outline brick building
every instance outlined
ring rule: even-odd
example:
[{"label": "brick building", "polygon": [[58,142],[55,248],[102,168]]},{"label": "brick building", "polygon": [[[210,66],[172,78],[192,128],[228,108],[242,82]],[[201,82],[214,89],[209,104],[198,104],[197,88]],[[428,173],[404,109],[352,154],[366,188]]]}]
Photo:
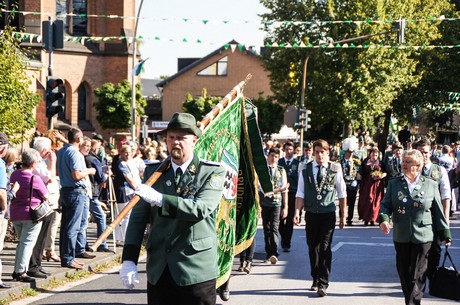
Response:
[{"label": "brick building", "polygon": [[224,97],[235,86],[245,79],[249,73],[253,76],[244,88],[244,95],[249,98],[257,99],[261,95],[265,97],[272,94],[270,87],[269,73],[264,69],[262,60],[252,49],[245,49],[239,50],[237,41],[231,41],[227,46],[223,46],[204,57],[199,59],[179,59],[178,68],[179,72],[159,83],[158,86],[162,88],[162,119],[167,121],[172,117],[173,113],[182,111],[182,104],[188,92],[195,96],[201,96],[203,87],[207,89],[207,95]]},{"label": "brick building", "polygon": [[[7,9],[16,9],[20,13],[3,12],[0,21],[0,30],[7,22],[34,38],[27,41],[23,40],[22,45],[35,51],[34,58],[29,58],[30,67],[28,73],[31,77],[35,78],[33,91],[44,94],[49,64],[49,53],[44,50],[40,39],[42,34],[42,21],[48,20],[48,16],[63,20],[66,39],[63,49],[55,49],[52,56],[53,76],[61,78],[64,82],[66,91],[64,105],[66,110],[58,115],[58,119],[55,123],[55,127],[59,129],[67,129],[71,126],[78,127],[89,134],[94,131],[101,132],[96,119],[97,114],[92,106],[95,101],[94,90],[107,82],[118,83],[126,79],[131,80],[130,73],[132,69],[132,39],[106,39],[92,40],[87,37],[133,37],[134,18],[106,18],[101,15],[135,16],[135,1],[124,0],[101,1],[89,0],[8,0]],[[46,106],[44,98],[36,112],[38,124],[37,129],[43,131],[47,129],[47,121],[45,113]]]}]

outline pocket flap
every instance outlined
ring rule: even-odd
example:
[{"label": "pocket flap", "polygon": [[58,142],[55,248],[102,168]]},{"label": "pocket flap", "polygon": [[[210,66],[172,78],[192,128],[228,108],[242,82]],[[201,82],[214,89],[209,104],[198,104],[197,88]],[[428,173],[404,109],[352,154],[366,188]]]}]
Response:
[{"label": "pocket flap", "polygon": [[213,247],[214,243],[214,239],[211,237],[201,239],[192,241],[191,246],[192,244],[193,249],[197,250],[195,251],[200,251],[208,249]]}]

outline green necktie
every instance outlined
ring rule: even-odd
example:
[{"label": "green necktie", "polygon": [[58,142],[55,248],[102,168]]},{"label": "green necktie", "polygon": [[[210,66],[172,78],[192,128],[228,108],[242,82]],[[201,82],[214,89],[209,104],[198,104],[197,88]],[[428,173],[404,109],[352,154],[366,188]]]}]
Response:
[{"label": "green necktie", "polygon": [[176,187],[179,183],[182,175],[182,170],[179,166],[176,170],[175,175],[175,181]]}]

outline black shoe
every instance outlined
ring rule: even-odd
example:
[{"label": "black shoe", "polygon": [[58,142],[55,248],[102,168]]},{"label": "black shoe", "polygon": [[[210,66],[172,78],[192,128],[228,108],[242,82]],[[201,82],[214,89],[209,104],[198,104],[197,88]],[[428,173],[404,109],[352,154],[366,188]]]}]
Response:
[{"label": "black shoe", "polygon": [[4,283],[1,283],[0,285],[0,289],[5,289],[12,288],[12,286]]},{"label": "black shoe", "polygon": [[347,222],[346,225],[349,226],[353,226],[352,222],[350,221],[351,222]]},{"label": "black shoe", "polygon": [[368,222],[366,220],[364,223],[364,226],[368,226]]},{"label": "black shoe", "polygon": [[313,282],[311,287],[310,288],[311,291],[317,291],[318,289],[317,283],[315,282]]},{"label": "black shoe", "polygon": [[100,248],[96,251],[99,252],[114,252],[108,248]]},{"label": "black shoe", "polygon": [[228,301],[230,298],[230,291],[227,289],[219,289],[219,295],[222,301]]},{"label": "black shoe", "polygon": [[284,249],[283,247],[283,252],[290,252],[290,248],[289,247],[285,247]]},{"label": "black shoe", "polygon": [[46,275],[51,275],[51,272],[48,271],[42,268],[40,268],[39,271],[40,272]]},{"label": "black shoe", "polygon": [[16,281],[27,282],[35,282],[35,279],[26,275],[26,273],[18,274],[17,272],[15,278]]},{"label": "black shoe", "polygon": [[27,273],[26,274],[31,277],[36,278],[42,278],[46,279],[47,277],[47,275],[43,273],[42,273],[39,271],[27,271]]},{"label": "black shoe", "polygon": [[327,294],[326,288],[323,287],[319,287],[317,291],[318,296],[323,297],[325,297]]}]

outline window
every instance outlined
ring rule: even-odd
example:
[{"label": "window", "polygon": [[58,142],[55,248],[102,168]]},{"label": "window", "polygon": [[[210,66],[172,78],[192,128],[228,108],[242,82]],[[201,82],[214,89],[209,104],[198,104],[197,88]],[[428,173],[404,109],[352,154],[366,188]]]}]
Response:
[{"label": "window", "polygon": [[[64,21],[64,26],[67,33],[74,35],[87,35],[87,0],[56,0],[56,10],[57,18]],[[70,16],[64,15],[71,12],[76,15]]]},{"label": "window", "polygon": [[[2,12],[0,16],[0,30],[2,30],[8,25],[14,27],[16,31],[19,31],[19,14],[12,13],[6,12]],[[0,7],[4,8],[9,11],[13,10],[17,10],[19,6],[19,0],[10,0],[5,3],[7,4],[3,3],[4,6],[0,6]]]},{"label": "window", "polygon": [[84,121],[88,120],[87,115],[87,92],[86,88],[84,84],[81,84],[78,88],[78,121]]},{"label": "window", "polygon": [[209,76],[213,75],[218,76],[226,76],[228,71],[228,61],[227,63],[228,59],[227,55],[216,62],[210,65],[204,69],[198,72],[197,75],[201,75],[202,76],[206,75]]}]

